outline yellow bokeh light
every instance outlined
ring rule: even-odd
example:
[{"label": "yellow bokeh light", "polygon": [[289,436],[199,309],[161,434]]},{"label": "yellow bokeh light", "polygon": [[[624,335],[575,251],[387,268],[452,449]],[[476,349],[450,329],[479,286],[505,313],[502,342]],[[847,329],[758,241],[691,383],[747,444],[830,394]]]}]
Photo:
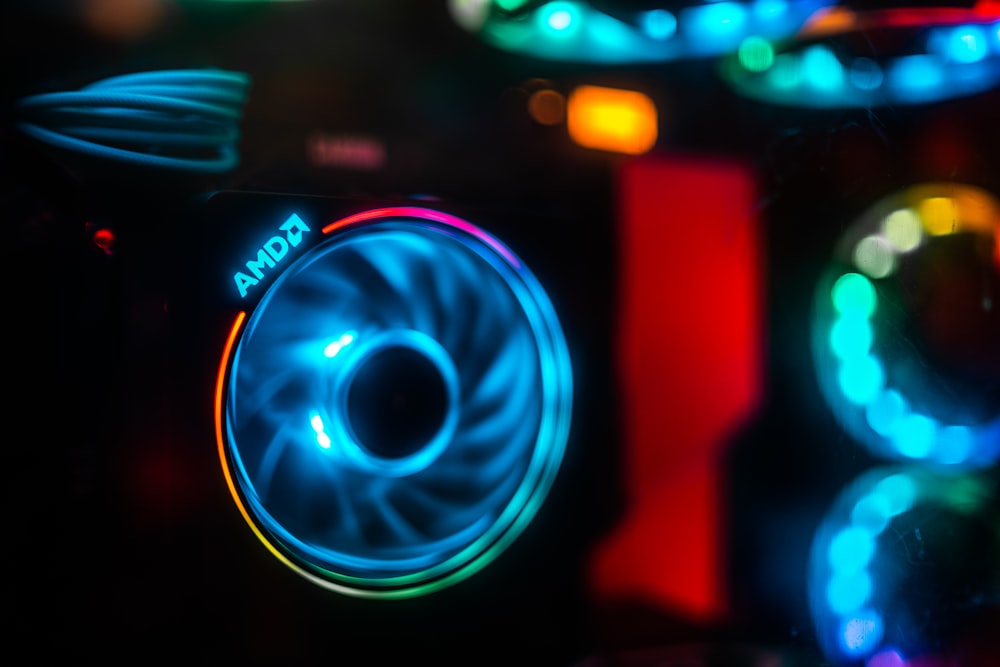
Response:
[{"label": "yellow bokeh light", "polygon": [[574,142],[584,147],[635,155],[646,153],[655,145],[658,136],[657,111],[654,103],[649,97],[640,92],[594,86],[581,86],[573,91],[568,101],[567,119],[569,135]]},{"label": "yellow bokeh light", "polygon": [[929,197],[920,202],[919,211],[924,228],[930,235],[944,235],[956,232],[959,228],[959,214],[955,199],[951,197]]},{"label": "yellow bokeh light", "polygon": [[912,209],[904,208],[891,213],[883,220],[883,233],[887,241],[898,250],[902,252],[908,252],[916,248],[921,244],[923,237],[923,231],[919,217]]}]

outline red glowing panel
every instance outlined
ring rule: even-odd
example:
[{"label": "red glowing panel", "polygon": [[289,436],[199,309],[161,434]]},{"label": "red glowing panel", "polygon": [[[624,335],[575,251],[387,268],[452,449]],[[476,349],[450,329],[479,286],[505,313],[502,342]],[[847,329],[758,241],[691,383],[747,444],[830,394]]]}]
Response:
[{"label": "red glowing panel", "polygon": [[650,156],[625,163],[619,175],[620,304],[617,339],[619,380],[622,395],[624,484],[631,507],[616,531],[597,549],[591,574],[593,590],[600,596],[641,596],[650,602],[703,619],[720,616],[726,608],[721,547],[725,520],[722,514],[722,455],[736,429],[755,411],[762,391],[761,274],[752,176],[741,164]]}]

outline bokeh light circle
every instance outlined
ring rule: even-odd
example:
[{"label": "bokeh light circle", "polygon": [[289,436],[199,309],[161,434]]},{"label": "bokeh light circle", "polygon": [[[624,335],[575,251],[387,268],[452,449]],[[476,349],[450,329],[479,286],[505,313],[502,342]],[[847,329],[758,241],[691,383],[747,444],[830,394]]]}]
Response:
[{"label": "bokeh light circle", "polygon": [[919,464],[872,469],[854,480],[838,494],[813,538],[808,569],[809,606],[819,646],[831,665],[889,665],[893,656],[919,657],[949,650],[953,643],[961,641],[969,625],[997,610],[991,591],[1000,571],[1000,522],[996,520],[997,498],[994,482],[981,473],[942,473]]},{"label": "bokeh light circle", "polygon": [[845,231],[817,291],[812,334],[814,362],[822,393],[842,426],[853,438],[883,458],[918,461],[948,468],[974,468],[993,464],[1000,455],[1000,308],[994,308],[995,295],[1000,291],[1000,262],[997,255],[1000,202],[980,188],[954,183],[920,184],[891,195],[871,206]]}]

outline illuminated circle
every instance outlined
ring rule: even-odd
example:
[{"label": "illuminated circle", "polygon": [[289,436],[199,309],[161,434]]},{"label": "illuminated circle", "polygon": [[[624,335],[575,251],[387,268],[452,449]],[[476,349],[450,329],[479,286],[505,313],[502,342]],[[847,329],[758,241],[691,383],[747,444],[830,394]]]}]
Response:
[{"label": "illuminated circle", "polygon": [[448,0],[448,9],[454,21],[464,29],[473,31],[479,29],[486,22],[490,9],[491,0]]},{"label": "illuminated circle", "polygon": [[[875,469],[861,476],[841,492],[814,536],[810,553],[808,588],[810,610],[820,647],[831,664],[857,665],[866,660],[868,667],[897,664],[890,659],[901,651],[913,657],[943,647],[954,639],[954,630],[927,621],[962,613],[959,625],[981,612],[990,601],[976,591],[979,586],[988,587],[997,570],[1000,551],[1000,524],[993,518],[997,508],[993,485],[986,477],[938,474],[920,466]],[[974,557],[965,548],[971,544],[977,545]],[[955,583],[954,589],[942,582]]]},{"label": "illuminated circle", "polygon": [[661,9],[645,12],[641,19],[643,28],[646,34],[653,39],[662,40],[668,39],[675,34],[677,26],[677,21],[675,16],[671,12]]},{"label": "illuminated circle", "polygon": [[817,294],[813,336],[815,365],[824,395],[841,424],[854,438],[880,456],[962,468],[990,465],[1000,457],[1000,304],[994,303],[1000,290],[1000,264],[997,260],[1000,203],[983,190],[959,184],[933,183],[913,187],[875,204],[846,232]]},{"label": "illuminated circle", "polygon": [[553,307],[533,275],[506,246],[468,222],[436,210],[410,207],[369,210],[327,225],[321,242],[308,249],[273,282],[252,312],[236,320],[220,369],[216,400],[216,424],[220,458],[234,499],[255,534],[277,558],[314,583],[350,596],[396,599],[422,595],[456,583],[490,563],[530,522],[547,494],[562,459],[570,423],[572,383],[568,351]]},{"label": "illuminated circle", "polygon": [[573,3],[560,0],[544,5],[540,12],[539,17],[542,29],[557,35],[566,35],[576,30],[578,21],[577,8]]},{"label": "illuminated circle", "polygon": [[767,70],[774,63],[774,53],[772,45],[768,41],[756,36],[752,36],[742,41],[738,51],[738,57],[741,64],[744,68],[754,72],[759,72]]},{"label": "illuminated circle", "polygon": [[564,121],[566,114],[566,99],[561,93],[550,89],[544,89],[533,92],[528,101],[528,108],[530,116],[537,122],[544,125],[555,125]]},{"label": "illuminated circle", "polygon": [[850,82],[859,89],[868,91],[877,89],[882,83],[884,76],[880,66],[873,60],[864,57],[854,58],[848,75]]}]

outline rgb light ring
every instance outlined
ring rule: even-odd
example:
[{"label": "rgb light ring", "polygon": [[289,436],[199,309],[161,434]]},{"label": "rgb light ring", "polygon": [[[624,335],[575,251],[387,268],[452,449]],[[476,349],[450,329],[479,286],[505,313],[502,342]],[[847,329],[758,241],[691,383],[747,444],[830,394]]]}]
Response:
[{"label": "rgb light ring", "polygon": [[863,26],[843,32],[837,38],[856,37],[867,39],[867,30],[890,30],[904,35],[918,31],[918,47],[895,55],[862,55],[830,38],[804,38],[773,44],[762,35],[753,35],[739,45],[721,64],[722,75],[736,91],[747,97],[775,105],[817,109],[860,108],[924,104],[981,93],[995,88],[1000,82],[1000,22],[970,13],[966,22],[931,25],[892,24],[892,12],[884,12],[886,26],[865,22]]},{"label": "rgb light ring", "polygon": [[809,605],[819,644],[824,654],[835,664],[857,664],[867,659],[871,665],[879,664],[879,654],[898,656],[921,650],[908,642],[913,630],[900,614],[900,599],[908,592],[901,587],[899,576],[874,576],[872,570],[876,569],[883,573],[896,573],[906,568],[907,563],[893,562],[879,550],[878,541],[897,517],[921,508],[939,508],[961,515],[978,515],[992,528],[994,554],[1000,547],[1000,531],[994,518],[986,516],[995,501],[995,484],[984,477],[973,475],[939,475],[920,467],[892,467],[869,471],[841,492],[813,539],[810,555],[808,583]]},{"label": "rgb light ring", "polygon": [[[568,352],[554,309],[536,279],[504,245],[481,230],[454,216],[424,208],[408,207],[368,211],[331,224],[324,229],[331,237],[309,251],[279,277],[246,323],[238,317],[220,371],[216,399],[216,428],[220,454],[227,482],[240,510],[259,540],[286,565],[316,584],[352,596],[379,598],[411,597],[441,589],[473,574],[494,559],[530,522],[550,488],[561,461],[568,434],[572,399],[572,382]],[[494,383],[512,370],[538,381],[527,390],[513,382],[502,388],[510,393],[500,404],[515,407],[520,422],[510,428],[532,431],[531,443],[521,448],[528,456],[516,486],[490,514],[446,545],[409,549],[405,557],[388,559],[333,551],[302,540],[275,520],[256,492],[238,441],[238,426],[234,426],[234,388],[238,383],[241,349],[262,309],[273,307],[273,297],[282,282],[325,253],[352,247],[384,235],[415,239],[433,263],[432,271],[447,273],[455,252],[462,253],[480,272],[472,277],[484,284],[502,285],[509,297],[509,306],[520,313],[521,341],[529,341],[536,360],[513,357],[520,364],[494,375]],[[349,466],[334,473],[340,482],[349,473],[389,487],[417,479],[448,463],[443,456],[437,465],[432,461],[420,470],[364,471],[340,458],[336,463]],[[418,348],[427,345],[427,336],[410,328],[402,335]],[[517,456],[516,443],[504,443],[488,452],[495,455]],[[489,336],[512,333],[487,320]],[[519,393],[534,404],[525,410],[516,397]],[[481,468],[481,461],[461,470],[471,475]],[[362,343],[367,336],[364,326],[353,328]],[[387,261],[400,260],[400,256],[389,251],[382,257]],[[482,312],[504,311],[503,304],[494,304]],[[464,373],[462,355],[456,355],[456,366]],[[489,360],[480,360],[488,371],[491,367]],[[454,443],[450,444],[449,453],[454,461]],[[385,340],[385,330],[373,338]],[[509,423],[513,415],[499,415]],[[316,450],[315,432],[311,447]]]},{"label": "rgb light ring", "polygon": [[621,11],[613,15],[586,2],[563,0],[540,2],[505,0],[449,0],[452,16],[460,25],[496,47],[528,56],[559,61],[618,64],[631,63],[649,63],[717,56],[734,50],[746,37],[757,36],[772,40],[784,38],[795,32],[818,9],[834,4],[834,0],[756,0],[752,2],[685,2],[645,11]]},{"label": "rgb light ring", "polygon": [[[880,292],[886,292],[887,282],[909,255],[937,237],[966,232],[980,240],[994,272],[1000,272],[1000,205],[987,191],[952,183],[932,183],[912,187],[871,207],[841,240],[834,264],[818,288],[813,328],[814,362],[823,392],[841,424],[859,441],[880,456],[901,460],[918,460],[951,468],[968,468],[992,465],[1000,456],[1000,416],[978,407],[968,391],[957,397],[950,391],[931,388],[925,365],[911,344],[894,331],[907,314],[880,312]],[[915,391],[925,394],[919,397],[922,408],[914,407]],[[896,385],[901,374],[907,381]]]}]

